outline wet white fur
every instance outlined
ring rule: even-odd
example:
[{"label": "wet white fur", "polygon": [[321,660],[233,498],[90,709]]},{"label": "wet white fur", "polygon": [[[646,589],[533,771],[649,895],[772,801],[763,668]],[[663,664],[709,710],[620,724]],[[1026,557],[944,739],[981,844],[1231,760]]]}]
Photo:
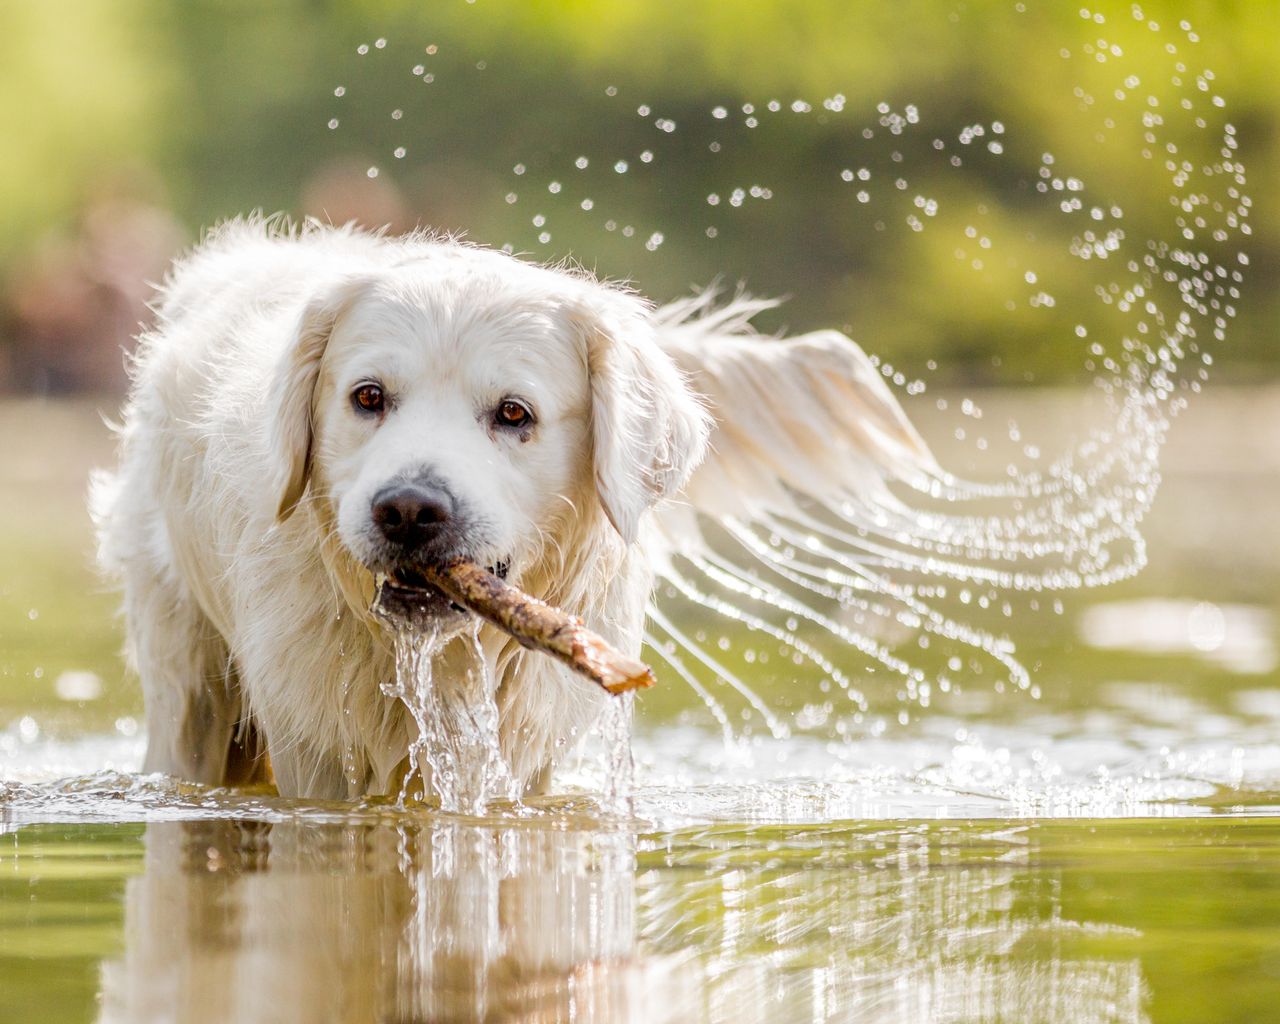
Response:
[{"label": "wet white fur", "polygon": [[[883,489],[882,480],[929,469],[929,456],[860,350],[836,334],[778,343],[749,335],[750,302],[713,315],[695,306],[654,313],[641,299],[578,272],[539,267],[490,250],[425,235],[396,238],[315,226],[296,231],[254,218],[225,225],[177,265],[156,304],[156,327],[139,339],[117,473],[97,477],[93,497],[103,563],[123,583],[128,655],[145,688],[149,742],[145,768],[216,785],[223,780],[229,740],[248,721],[264,736],[279,789],[289,795],[342,799],[388,790],[407,751],[413,726],[401,703],[381,690],[394,674],[390,637],[369,612],[377,550],[370,517],[371,495],[397,475],[426,469],[447,483],[470,513],[469,552],[482,563],[512,557],[512,576],[522,588],[578,615],[624,650],[637,652],[655,567],[695,531],[693,509],[720,516],[780,501],[809,475]],[[487,626],[478,636],[497,685],[502,747],[518,780],[529,790],[546,785],[557,758],[591,726],[606,699],[588,683]],[[539,420],[528,442],[493,429],[486,413],[507,394],[530,401]],[[352,412],[349,390],[363,379],[380,379],[396,395],[394,411],[378,424]],[[469,645],[450,641],[437,662],[437,679],[468,670]],[[704,470],[688,479],[705,452],[710,420],[690,381],[707,394],[720,423]],[[841,461],[825,478],[822,451]],[[648,513],[664,505],[660,530]]]}]

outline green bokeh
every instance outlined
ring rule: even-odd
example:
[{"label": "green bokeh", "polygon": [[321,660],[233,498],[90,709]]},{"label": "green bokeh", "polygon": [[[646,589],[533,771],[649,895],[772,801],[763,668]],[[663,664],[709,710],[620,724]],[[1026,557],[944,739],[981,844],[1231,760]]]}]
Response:
[{"label": "green bokeh", "polygon": [[[1279,178],[1280,77],[1274,75],[1280,8],[1270,3],[1155,2],[1141,5],[1160,33],[1131,17],[1129,4],[1104,3],[1105,25],[1084,19],[1074,4],[977,0],[951,8],[928,1],[876,5],[827,0],[749,6],[727,0],[598,3],[502,0],[409,2],[57,0],[7,6],[0,16],[0,126],[9,142],[0,156],[0,269],[21,267],[47,231],[70,226],[103,191],[137,191],[171,206],[192,238],[204,224],[253,208],[309,213],[305,190],[323,168],[377,166],[403,197],[406,219],[551,256],[572,255],[663,300],[720,277],[793,300],[768,326],[846,326],[868,347],[916,374],[937,359],[937,378],[961,383],[1081,380],[1082,355],[1070,331],[1092,299],[1098,277],[1065,253],[1066,222],[1031,190],[1044,151],[1122,204],[1131,237],[1170,237],[1169,184],[1160,159],[1142,158],[1139,94],[1153,94],[1168,114],[1185,95],[1207,105],[1192,79],[1206,67],[1237,131],[1254,193],[1246,297],[1228,343],[1213,352],[1220,376],[1252,379],[1274,372],[1280,305],[1280,216],[1265,196]],[[888,203],[857,204],[835,174],[865,158],[880,182],[905,168],[915,192],[938,199],[941,213],[916,235]],[[997,160],[971,147],[959,172],[932,158],[928,140],[998,118],[1009,127],[1007,151]],[[999,249],[981,275],[954,257],[956,241],[979,203]],[[921,131],[864,145],[858,133],[882,102],[921,109]],[[762,111],[759,131],[726,133],[724,152],[708,156],[712,105],[738,110],[747,101]],[[1053,274],[1056,310],[1005,309],[1029,264]],[[775,197],[735,216],[704,204],[706,194],[755,183],[771,187]],[[1143,81],[1101,144],[1094,139],[1120,69]],[[606,215],[667,236],[657,254],[600,227]],[[1213,159],[1216,135],[1178,136],[1181,154],[1197,162]],[[1175,39],[1188,66],[1182,87],[1172,86],[1164,43]],[[553,221],[554,241],[541,246],[529,221],[536,211]],[[1102,39],[1124,57],[1101,64],[1088,55]],[[846,113],[825,117],[822,98],[844,94]],[[590,217],[575,208],[587,181],[598,208]],[[668,137],[653,129],[653,116],[671,117],[681,127]],[[785,112],[795,96],[815,104],[812,116]],[[577,154],[590,155],[592,168],[570,181]],[[712,245],[702,232],[713,212],[721,233]],[[620,156],[633,164],[625,178],[609,170]],[[652,167],[636,162],[646,145],[659,154]],[[410,72],[420,62],[436,77],[429,85]],[[1071,92],[1077,86],[1098,100],[1087,109]],[[548,195],[544,186],[562,176],[564,195]],[[501,196],[518,185],[522,200],[508,207]],[[1193,24],[1200,41],[1187,43],[1181,19]],[[523,180],[510,174],[517,159],[530,167]],[[895,144],[905,157],[897,169],[888,161]],[[784,113],[763,113],[773,97]]]}]

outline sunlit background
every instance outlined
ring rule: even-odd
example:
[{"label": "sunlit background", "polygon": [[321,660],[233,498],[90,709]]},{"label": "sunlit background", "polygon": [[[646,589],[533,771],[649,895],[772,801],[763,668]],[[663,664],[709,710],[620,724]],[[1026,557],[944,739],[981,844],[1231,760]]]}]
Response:
[{"label": "sunlit background", "polygon": [[[1124,50],[1124,67],[1169,108],[1197,87],[1173,88],[1146,23],[1119,13],[1100,26],[1071,4],[1032,4],[1015,18],[1013,0],[856,4],[819,0],[785,4],[626,2],[271,3],[60,0],[5,5],[0,73],[0,282],[0,383],[18,394],[117,389],[122,381],[119,351],[144,313],[140,304],[170,255],[214,221],[254,209],[404,229],[424,225],[548,257],[574,256],[605,274],[632,278],[658,300],[719,279],[792,299],[779,321],[795,328],[848,325],[865,347],[919,375],[935,359],[937,381],[1015,384],[1076,381],[1083,359],[1065,340],[1092,282],[1061,285],[1051,315],[1016,302],[1025,265],[1051,272],[1071,259],[1056,244],[1055,212],[1032,202],[1043,153],[1055,154],[1102,191],[1124,194],[1126,228],[1150,234],[1170,201],[1160,153],[1148,158],[1132,116],[1098,141],[1099,115],[1072,90],[1095,92],[1105,106],[1115,65],[1096,60],[1098,42]],[[1280,13],[1275,4],[1156,2],[1140,6],[1173,39],[1187,18],[1198,38],[1187,58],[1214,71],[1211,89],[1231,113],[1254,184],[1280,180],[1280,78],[1274,73]],[[1228,344],[1215,351],[1218,379],[1255,381],[1276,374],[1280,215],[1263,193],[1250,216],[1248,300]],[[903,230],[904,212],[886,208],[884,192],[899,175],[939,207],[924,232]],[[861,137],[880,106],[918,109],[922,124],[896,142]],[[1003,233],[1000,252],[954,256],[978,204],[987,210],[980,234]],[[967,124],[1008,126],[1001,158],[986,153],[992,133],[962,147],[955,137]],[[961,169],[929,156],[937,135],[966,157]],[[729,206],[735,188],[749,192],[741,208]],[[532,219],[546,217],[547,244]],[[988,255],[982,274],[970,261]]]},{"label": "sunlit background", "polygon": [[[466,0],[275,1],[33,0],[0,8],[0,970],[0,1019],[136,1019],[173,956],[218,999],[188,1005],[190,1019],[254,1016],[225,993],[235,964],[274,975],[280,1000],[329,992],[353,956],[346,997],[406,1015],[477,1005],[433,940],[546,996],[617,1008],[642,991],[673,992],[671,1020],[1262,1021],[1280,993],[1275,807],[1280,806],[1280,547],[1273,527],[1280,504],[1280,5],[1273,3],[803,2]],[[988,672],[924,703],[851,654],[843,665],[871,701],[866,715],[845,724],[816,690],[796,685],[784,651],[767,662],[706,609],[684,608],[679,622],[798,726],[788,743],[725,750],[704,707],[668,670],[641,706],[639,811],[652,825],[636,844],[576,804],[544,810],[568,838],[450,825],[411,818],[343,826],[281,804],[159,787],[126,775],[141,742],[141,694],[121,666],[114,598],[94,573],[84,495],[89,468],[109,464],[128,351],[168,261],[218,220],[253,210],[403,231],[426,226],[547,260],[571,259],[663,302],[712,284],[786,299],[761,319],[766,331],[839,327],[869,351],[947,468],[986,480],[1078,446],[1108,415],[1097,384],[1126,324],[1106,292],[1120,270],[1080,254],[1118,229],[1130,243],[1222,221],[1231,231],[1196,243],[1244,281],[1206,320],[1200,349],[1179,368],[1180,411],[1160,459],[1160,497],[1141,523],[1149,565],[1114,588],[964,603],[963,614],[1013,638],[1035,686],[1007,693]],[[526,926],[514,940],[472,907],[515,886]],[[1221,190],[1175,209],[1183,165],[1216,168]],[[261,916],[317,936],[333,963],[303,962],[287,928],[251,924]],[[893,622],[859,622],[880,643],[907,646]],[[281,889],[267,864],[298,875],[298,890]]]}]

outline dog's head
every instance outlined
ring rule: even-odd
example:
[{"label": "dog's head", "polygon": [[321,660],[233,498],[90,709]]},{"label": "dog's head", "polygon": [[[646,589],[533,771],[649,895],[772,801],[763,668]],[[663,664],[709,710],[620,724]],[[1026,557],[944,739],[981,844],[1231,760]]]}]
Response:
[{"label": "dog's head", "polygon": [[[327,505],[338,539],[355,560],[373,573],[402,574],[414,566],[460,556],[516,576],[590,517],[604,515],[625,543],[635,542],[644,511],[682,486],[706,446],[707,417],[675,366],[655,342],[648,309],[639,299],[583,277],[532,266],[502,254],[439,242],[431,255],[361,274],[325,287],[309,302],[272,383],[274,484],[280,519],[287,519],[310,491]],[[448,619],[447,604],[432,613]]]}]

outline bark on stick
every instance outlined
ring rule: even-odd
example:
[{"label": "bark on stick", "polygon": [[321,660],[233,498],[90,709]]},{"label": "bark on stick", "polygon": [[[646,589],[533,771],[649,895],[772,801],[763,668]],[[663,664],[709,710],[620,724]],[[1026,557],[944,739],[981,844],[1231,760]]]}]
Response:
[{"label": "bark on stick", "polygon": [[578,618],[524,593],[472,561],[456,559],[437,565],[421,565],[417,571],[430,583],[454,601],[513,637],[525,647],[550,654],[614,695],[652,686],[655,680],[651,669],[643,662],[617,651]]}]

